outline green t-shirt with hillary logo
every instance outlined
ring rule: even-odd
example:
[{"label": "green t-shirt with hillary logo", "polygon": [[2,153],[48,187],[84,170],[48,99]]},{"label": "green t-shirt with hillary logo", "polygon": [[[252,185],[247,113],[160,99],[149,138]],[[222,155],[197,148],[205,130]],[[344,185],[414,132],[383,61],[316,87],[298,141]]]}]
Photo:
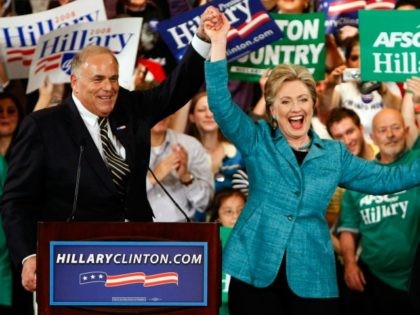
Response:
[{"label": "green t-shirt with hillary logo", "polygon": [[[410,274],[417,246],[420,239],[420,185],[410,189],[391,194],[378,196],[370,195],[348,190],[343,194],[339,231],[347,230],[359,233],[362,247],[361,258],[363,262],[367,264],[374,275],[392,287],[401,290],[407,291]],[[408,150],[396,161],[387,165],[392,165],[408,163],[420,158],[420,150]]]}]

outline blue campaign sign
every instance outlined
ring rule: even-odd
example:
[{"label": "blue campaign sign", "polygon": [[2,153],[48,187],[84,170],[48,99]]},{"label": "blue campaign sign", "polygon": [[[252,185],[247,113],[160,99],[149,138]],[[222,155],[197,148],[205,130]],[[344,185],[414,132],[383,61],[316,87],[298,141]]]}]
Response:
[{"label": "blue campaign sign", "polygon": [[333,33],[333,34],[337,33],[340,29],[346,26],[349,26],[357,28],[358,26],[358,10],[366,9],[365,8],[366,3],[365,0],[317,0],[315,5],[318,12],[324,12],[326,16],[326,34]]},{"label": "blue campaign sign", "polygon": [[181,59],[187,46],[193,37],[197,29],[200,22],[200,17],[206,7],[210,5],[216,7],[225,14],[231,25],[228,35],[227,59],[231,61],[236,59],[283,37],[283,33],[264,7],[260,1],[250,0],[214,0],[207,4],[198,7],[184,14],[162,21],[158,25],[158,31],[170,49],[177,60]]},{"label": "blue campaign sign", "polygon": [[208,244],[204,242],[121,242],[56,241],[50,243],[50,305],[73,306],[207,306]]}]

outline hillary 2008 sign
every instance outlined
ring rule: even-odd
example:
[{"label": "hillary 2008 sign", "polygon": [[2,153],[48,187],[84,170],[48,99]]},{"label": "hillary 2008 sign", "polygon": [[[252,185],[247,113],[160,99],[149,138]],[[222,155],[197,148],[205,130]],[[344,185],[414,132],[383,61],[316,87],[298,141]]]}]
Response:
[{"label": "hillary 2008 sign", "polygon": [[83,23],[72,25],[52,31],[45,35],[41,36],[38,40],[29,72],[29,78],[26,92],[30,93],[42,86],[47,75],[52,83],[61,83],[70,82],[71,61],[75,54],[87,46],[92,45],[99,45],[109,48],[114,54],[118,61],[120,71],[119,80],[119,84],[128,89],[132,90],[132,75],[134,68],[139,40],[142,24],[142,18],[137,18],[129,17],[89,23]]},{"label": "hillary 2008 sign", "polygon": [[206,242],[117,242],[58,241],[50,243],[50,305],[67,306],[207,306],[208,247]]},{"label": "hillary 2008 sign", "polygon": [[0,18],[0,59],[5,63],[7,74],[9,79],[13,79],[28,78],[30,65],[34,57],[35,50],[39,37],[46,35],[52,31],[57,30],[73,25],[102,21],[107,20],[106,11],[102,0],[91,0],[89,1],[74,1],[62,6],[52,9],[32,14],[6,17]]},{"label": "hillary 2008 sign", "polygon": [[157,27],[160,34],[170,49],[177,60],[181,59],[189,43],[193,37],[197,29],[200,22],[200,16],[208,6],[212,6],[216,7],[223,12],[231,25],[231,28],[227,35],[227,58],[229,61],[234,60],[274,41],[279,39],[283,36],[282,32],[264,7],[260,1],[248,0],[214,0],[209,3],[200,6],[183,14],[174,17],[170,19],[159,22]]}]

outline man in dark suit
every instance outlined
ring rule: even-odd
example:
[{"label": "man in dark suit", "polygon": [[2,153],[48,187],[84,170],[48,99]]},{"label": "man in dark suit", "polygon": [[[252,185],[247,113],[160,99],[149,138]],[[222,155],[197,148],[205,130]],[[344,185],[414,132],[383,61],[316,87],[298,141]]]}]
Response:
[{"label": "man in dark suit", "polygon": [[[149,163],[150,143],[150,130],[154,124],[181,108],[201,88],[204,78],[204,60],[211,46],[200,38],[208,39],[200,26],[182,60],[166,81],[153,90],[128,92],[118,86],[118,63],[111,51],[104,47],[94,46],[85,48],[73,59],[71,78],[72,95],[58,106],[32,113],[24,119],[12,150],[9,172],[4,191],[1,207],[8,244],[14,263],[18,266],[22,265],[22,284],[27,291],[36,291],[36,233],[38,221],[152,221],[153,213],[147,199],[145,181]],[[114,151],[130,170],[120,186],[116,184],[111,171],[112,167],[106,152],[98,120],[102,117],[107,117],[105,128]],[[203,13],[201,20],[217,23],[214,17],[221,13],[212,7]]]}]

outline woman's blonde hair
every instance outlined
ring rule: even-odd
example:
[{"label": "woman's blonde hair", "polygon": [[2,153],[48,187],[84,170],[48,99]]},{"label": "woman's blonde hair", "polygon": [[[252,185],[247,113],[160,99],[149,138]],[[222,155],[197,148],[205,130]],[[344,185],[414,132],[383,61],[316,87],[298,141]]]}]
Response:
[{"label": "woman's blonde hair", "polygon": [[283,64],[279,64],[270,72],[267,81],[265,85],[264,94],[265,99],[266,103],[266,111],[267,117],[271,117],[270,107],[272,106],[275,100],[279,90],[281,89],[285,82],[288,82],[298,80],[304,83],[308,88],[314,104],[315,105],[317,97],[316,87],[316,83],[312,75],[307,68],[299,65]]}]

